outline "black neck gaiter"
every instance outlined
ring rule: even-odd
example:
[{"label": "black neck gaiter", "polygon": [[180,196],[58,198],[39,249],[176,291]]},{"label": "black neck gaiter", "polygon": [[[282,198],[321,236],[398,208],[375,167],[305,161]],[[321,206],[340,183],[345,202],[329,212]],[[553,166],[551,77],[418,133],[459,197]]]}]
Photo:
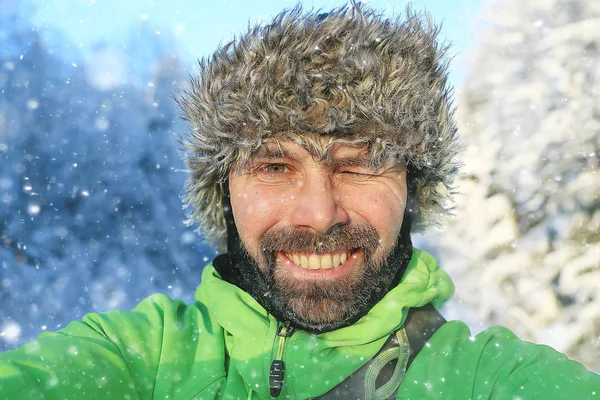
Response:
[{"label": "black neck gaiter", "polygon": [[288,323],[296,328],[319,333],[335,330],[355,323],[363,316],[393,288],[398,285],[412,256],[412,244],[410,236],[411,218],[410,213],[406,211],[396,246],[379,271],[375,287],[369,288],[366,292],[366,299],[355,308],[353,314],[347,316],[343,319],[331,323],[315,325],[298,318],[298,316],[286,307],[287,302],[281,298],[279,293],[274,292],[259,270],[256,264],[244,250],[234,221],[229,198],[228,185],[226,181],[224,187],[223,207],[225,219],[227,224],[227,243],[228,253],[217,256],[213,262],[214,267],[224,280],[240,288],[248,293],[262,306],[279,321]]}]

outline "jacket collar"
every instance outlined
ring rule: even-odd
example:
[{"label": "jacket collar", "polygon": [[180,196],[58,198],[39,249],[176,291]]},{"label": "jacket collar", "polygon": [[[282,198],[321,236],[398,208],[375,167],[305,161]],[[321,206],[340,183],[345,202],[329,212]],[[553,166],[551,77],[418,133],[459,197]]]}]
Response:
[{"label": "jacket collar", "polygon": [[[354,324],[332,331],[319,334],[310,334],[301,330],[294,333],[287,341],[284,356],[286,375],[282,397],[305,398],[317,397],[329,390],[362,365],[376,353],[391,333],[402,326],[409,308],[422,306],[429,303],[439,307],[453,295],[454,287],[450,278],[438,265],[434,258],[426,252],[415,249],[401,282],[385,295],[369,312]],[[202,281],[196,292],[195,298],[205,305],[211,320],[215,323],[214,330],[222,328],[230,361],[228,374],[240,374],[244,382],[252,387],[259,397],[268,398],[269,368],[277,335],[278,321],[271,315],[248,293],[222,279],[212,265],[208,265],[203,272]]]}]

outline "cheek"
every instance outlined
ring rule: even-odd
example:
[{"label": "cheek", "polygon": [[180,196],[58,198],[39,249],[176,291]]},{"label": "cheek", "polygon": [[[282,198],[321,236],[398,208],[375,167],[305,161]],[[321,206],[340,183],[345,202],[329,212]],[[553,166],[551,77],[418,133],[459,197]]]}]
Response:
[{"label": "cheek", "polygon": [[375,194],[370,196],[365,196],[365,200],[362,205],[367,219],[371,221],[372,224],[381,227],[385,227],[398,224],[402,218],[404,209],[404,204],[397,198],[392,196],[380,195]]},{"label": "cheek", "polygon": [[383,241],[395,243],[396,237],[400,230],[403,218],[406,199],[404,195],[399,196],[396,191],[384,190],[361,190],[343,194],[347,209],[357,215],[360,219],[375,228]]},{"label": "cheek", "polygon": [[231,199],[232,210],[237,229],[244,244],[248,247],[253,247],[257,246],[263,233],[266,231],[281,219],[285,204],[285,200],[284,196],[269,193],[265,193],[264,189],[259,190],[251,188],[232,188]]}]

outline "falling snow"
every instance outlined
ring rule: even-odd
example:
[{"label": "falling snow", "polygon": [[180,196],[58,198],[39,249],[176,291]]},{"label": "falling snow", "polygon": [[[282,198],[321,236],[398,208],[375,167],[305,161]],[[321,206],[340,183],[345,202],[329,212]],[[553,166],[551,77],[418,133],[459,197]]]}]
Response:
[{"label": "falling snow", "polygon": [[[190,300],[203,266],[216,255],[182,222],[185,218],[178,196],[186,178],[173,132],[184,130],[170,96],[182,86],[190,66],[181,62],[172,39],[188,31],[184,23],[173,24],[171,29],[152,25],[156,15],[149,12],[137,13],[130,37],[118,45],[47,37],[24,16],[0,12],[0,92],[0,186],[0,350],[21,344],[44,330],[54,330],[90,311],[132,307],[142,298],[155,291]],[[572,15],[573,20],[557,21],[550,0],[531,2],[511,1],[496,20],[513,22],[506,38],[495,32],[483,40],[475,57],[471,81],[460,98],[461,132],[471,145],[467,160],[468,175],[460,182],[458,217],[440,240],[424,237],[425,247],[436,249],[458,284],[457,298],[447,311],[466,320],[477,330],[494,323],[507,325],[526,338],[549,343],[600,371],[598,334],[600,278],[598,274],[600,215],[598,209],[598,110],[594,95],[599,93],[597,71],[598,28],[589,22],[599,18],[598,1],[574,1],[586,10]],[[526,35],[522,46],[509,44],[514,33]],[[47,384],[59,384],[56,375]],[[76,346],[68,351],[76,357]]]},{"label": "falling snow", "polygon": [[470,147],[465,156],[466,173],[459,182],[457,216],[446,230],[428,239],[438,247],[438,255],[457,283],[457,294],[449,309],[478,329],[497,324],[509,327],[524,339],[548,344],[600,372],[600,346],[598,342],[600,322],[600,111],[598,107],[600,44],[600,2],[593,0],[576,0],[565,2],[542,0],[531,2],[508,0],[490,7],[490,28],[473,53],[470,79],[459,97],[459,113],[460,131]]},{"label": "falling snow", "polygon": [[[203,267],[215,255],[184,222],[186,216],[178,196],[186,177],[179,152],[176,133],[184,130],[171,96],[186,79],[185,69],[170,41],[168,32],[148,25],[132,27],[136,34],[131,43],[140,54],[139,60],[129,57],[130,48],[101,45],[90,48],[71,43],[68,51],[59,51],[53,36],[46,37],[31,25],[27,16],[0,12],[0,188],[0,351],[33,339],[43,330],[55,330],[88,312],[113,308],[131,309],[142,299],[155,292],[191,300]],[[149,81],[155,83],[150,88],[141,83]]]},{"label": "falling snow", "polygon": [[22,332],[21,326],[17,323],[13,321],[6,321],[0,328],[0,339],[10,344],[14,344],[19,342]]}]

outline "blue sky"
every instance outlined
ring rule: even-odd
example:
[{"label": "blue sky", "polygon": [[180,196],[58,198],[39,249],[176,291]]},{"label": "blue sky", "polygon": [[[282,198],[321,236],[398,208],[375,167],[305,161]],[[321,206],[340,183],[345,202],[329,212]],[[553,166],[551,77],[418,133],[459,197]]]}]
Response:
[{"label": "blue sky", "polygon": [[[281,10],[296,4],[296,0],[228,0],[224,1],[190,0],[129,0],[56,0],[52,1],[32,0],[35,5],[33,20],[43,34],[61,31],[85,54],[100,43],[125,47],[133,26],[139,26],[141,22],[150,23],[157,35],[169,34],[173,37],[185,60],[189,62],[208,55],[223,41],[227,41],[247,26],[248,22],[268,21]],[[451,79],[456,86],[460,86],[465,77],[465,67],[469,47],[473,45],[478,31],[476,18],[482,7],[481,0],[422,0],[413,2],[413,9],[425,9],[432,13],[437,21],[443,21],[442,37],[453,42],[453,52],[458,53],[453,65]],[[367,0],[363,2],[390,15],[401,11],[405,8],[406,0],[389,1],[381,0]],[[306,7],[327,10],[345,4],[343,0],[306,0],[300,2]]]}]

